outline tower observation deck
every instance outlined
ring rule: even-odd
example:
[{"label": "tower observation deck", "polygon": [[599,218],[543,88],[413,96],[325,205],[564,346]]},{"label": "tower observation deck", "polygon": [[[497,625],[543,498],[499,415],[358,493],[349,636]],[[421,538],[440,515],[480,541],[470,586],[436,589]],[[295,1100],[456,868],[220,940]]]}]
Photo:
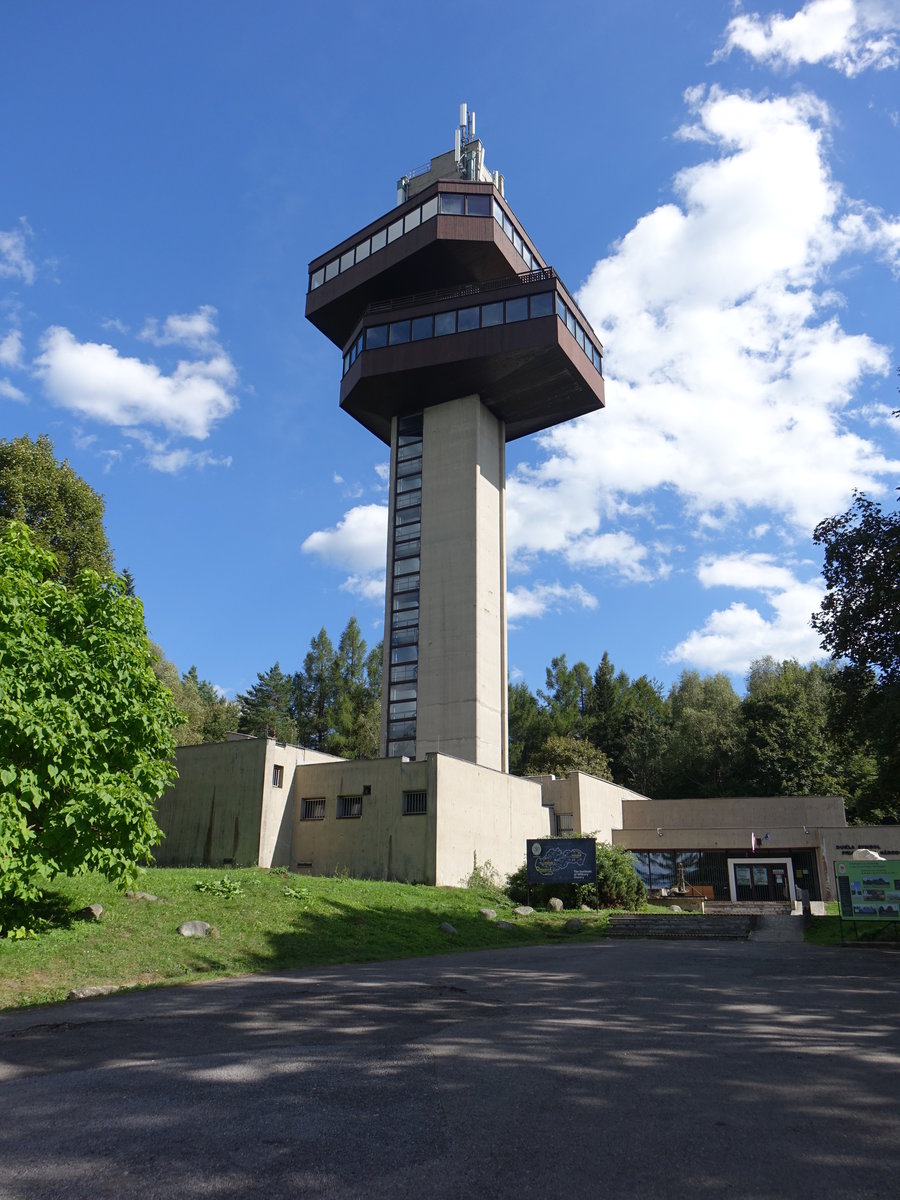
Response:
[{"label": "tower observation deck", "polygon": [[462,106],[455,147],[398,184],[397,206],[310,262],[306,315],[343,352],[340,406],[391,447],[381,751],[383,756],[419,758],[435,750],[497,770],[507,770],[507,694],[505,528],[505,443],[603,407],[602,345],[557,274],[539,252],[505,199],[503,177],[485,170],[483,145],[474,136],[474,117]]}]

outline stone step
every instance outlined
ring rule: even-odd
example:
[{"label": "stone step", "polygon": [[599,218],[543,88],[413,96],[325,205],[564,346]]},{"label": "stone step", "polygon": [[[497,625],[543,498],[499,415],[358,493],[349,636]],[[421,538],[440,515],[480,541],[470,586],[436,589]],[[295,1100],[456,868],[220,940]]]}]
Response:
[{"label": "stone step", "polygon": [[742,902],[724,901],[706,901],[705,910],[708,915],[770,916],[791,915],[794,906],[791,901],[783,902],[767,901],[746,901]]},{"label": "stone step", "polygon": [[641,914],[629,915],[611,915],[607,932],[609,936],[689,939],[747,939],[750,935],[751,921],[749,916],[704,916],[693,914]]}]

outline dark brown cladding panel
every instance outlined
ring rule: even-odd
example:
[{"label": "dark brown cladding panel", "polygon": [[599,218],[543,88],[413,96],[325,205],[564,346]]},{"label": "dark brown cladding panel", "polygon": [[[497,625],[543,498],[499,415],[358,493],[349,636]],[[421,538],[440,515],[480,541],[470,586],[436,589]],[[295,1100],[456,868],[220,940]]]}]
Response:
[{"label": "dark brown cladding panel", "polygon": [[427,290],[484,281],[525,270],[524,262],[492,217],[474,217],[439,215],[307,294],[306,317],[337,346],[343,347],[368,304]]},{"label": "dark brown cladding panel", "polygon": [[507,442],[604,407],[603,379],[556,315],[547,317],[363,352],[341,381],[341,406],[384,442],[390,443],[391,416],[409,413],[468,394],[477,393],[487,408],[506,423]]}]

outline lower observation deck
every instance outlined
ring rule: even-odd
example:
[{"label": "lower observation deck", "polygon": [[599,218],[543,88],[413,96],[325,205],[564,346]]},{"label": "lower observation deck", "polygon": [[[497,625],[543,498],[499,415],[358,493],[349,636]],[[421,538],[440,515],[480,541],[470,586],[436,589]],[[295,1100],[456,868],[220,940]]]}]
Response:
[{"label": "lower observation deck", "polygon": [[345,348],[340,406],[389,445],[392,419],[465,395],[478,394],[483,404],[505,424],[507,442],[603,407],[602,348],[553,270],[546,268],[503,279],[473,284],[370,305]]}]

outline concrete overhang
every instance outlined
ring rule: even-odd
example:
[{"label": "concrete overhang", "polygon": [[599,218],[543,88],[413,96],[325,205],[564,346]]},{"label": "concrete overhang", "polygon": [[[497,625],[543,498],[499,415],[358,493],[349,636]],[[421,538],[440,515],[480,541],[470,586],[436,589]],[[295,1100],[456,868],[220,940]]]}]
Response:
[{"label": "concrete overhang", "polygon": [[403,415],[465,395],[478,394],[483,404],[505,424],[507,442],[599,409],[605,405],[603,378],[556,313],[550,316],[362,352],[341,381],[341,407],[384,442],[390,444],[392,415]]},{"label": "concrete overhang", "polygon": [[[522,272],[532,266],[519,254],[500,224],[491,216],[437,214],[358,262],[352,264],[306,294],[306,317],[339,348],[345,344],[356,322],[369,305],[422,290],[424,279],[433,287],[450,287]],[[512,212],[492,184],[443,181],[383,215],[309,263],[310,277],[353,254],[356,247],[378,232],[404,220],[406,214],[437,194],[484,195],[502,205],[505,212]],[[517,221],[514,230],[540,266],[545,264]]]}]

